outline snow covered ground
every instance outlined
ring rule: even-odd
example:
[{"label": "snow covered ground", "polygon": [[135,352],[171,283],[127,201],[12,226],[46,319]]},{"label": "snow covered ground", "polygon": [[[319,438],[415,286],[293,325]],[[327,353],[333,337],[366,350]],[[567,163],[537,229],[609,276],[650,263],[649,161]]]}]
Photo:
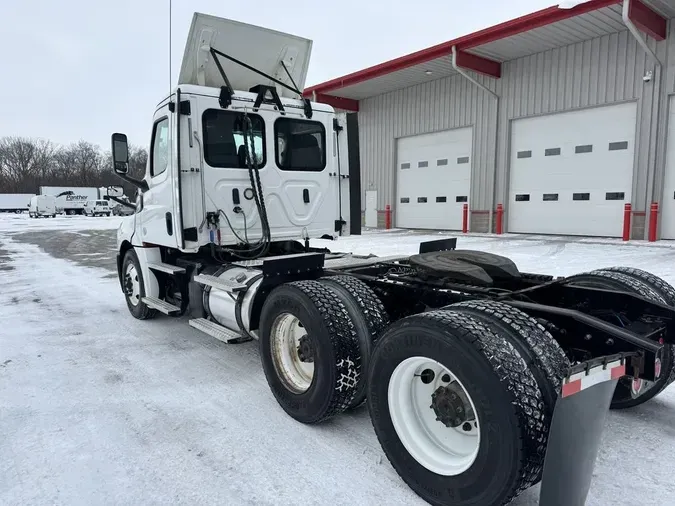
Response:
[{"label": "snow covered ground", "polygon": [[[189,327],[185,322],[166,318],[141,323],[129,315],[115,276],[111,248],[119,218],[64,218],[31,220],[26,216],[0,215],[0,504],[96,505],[100,504],[355,505],[424,505],[396,475],[381,451],[364,408],[315,427],[300,425],[284,414],[267,387],[255,343],[228,346]],[[587,505],[675,505],[675,486],[672,479],[675,445],[675,386],[637,409],[610,413]],[[469,236],[459,238],[459,246],[511,256],[522,270],[564,275],[609,265],[626,265],[644,268],[675,284],[675,246],[671,243],[644,244],[605,240],[509,236]],[[415,253],[420,241],[439,238],[443,235],[388,230],[325,244],[332,249],[385,255]],[[513,502],[518,506],[537,505],[537,486]],[[54,241],[61,233],[78,236],[77,248],[66,248]],[[88,264],[84,254],[104,259]]]}]

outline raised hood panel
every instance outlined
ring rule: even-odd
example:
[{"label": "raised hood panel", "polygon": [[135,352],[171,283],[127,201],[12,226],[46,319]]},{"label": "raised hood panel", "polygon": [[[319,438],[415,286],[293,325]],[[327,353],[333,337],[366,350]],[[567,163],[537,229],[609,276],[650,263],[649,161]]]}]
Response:
[{"label": "raised hood panel", "polygon": [[[311,40],[257,26],[195,12],[188,36],[180,72],[178,84],[188,84],[215,87],[220,87],[225,84],[210,51],[211,47],[294,87],[281,63],[283,61],[300,91],[304,89],[312,45]],[[294,93],[280,86],[258,74],[219,55],[219,60],[234,90],[247,91],[255,85],[264,84],[276,87],[280,96],[290,98],[300,98]]]}]

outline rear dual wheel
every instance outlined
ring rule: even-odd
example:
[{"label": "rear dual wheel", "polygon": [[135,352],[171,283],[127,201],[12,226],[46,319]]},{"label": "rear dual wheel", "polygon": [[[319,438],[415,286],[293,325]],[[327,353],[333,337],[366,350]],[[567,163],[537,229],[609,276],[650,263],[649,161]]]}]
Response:
[{"label": "rear dual wheel", "polygon": [[392,466],[411,489],[432,505],[503,505],[540,480],[550,422],[547,403],[533,371],[539,367],[528,361],[513,343],[514,329],[496,332],[494,324],[485,322],[490,318],[449,306],[444,309],[410,316],[395,323],[386,331],[374,348],[368,373],[367,402],[377,437]]},{"label": "rear dual wheel", "polygon": [[[660,278],[640,269],[625,267],[610,267],[572,276],[568,278],[575,285],[623,291],[633,293],[655,302],[675,307],[675,288]],[[660,377],[654,382],[643,380],[634,380],[629,376],[623,377],[618,383],[610,407],[612,409],[622,409],[637,406],[652,399],[675,381],[675,347],[666,343],[664,347],[660,368]]]},{"label": "rear dual wheel", "polygon": [[346,276],[337,276],[317,281],[302,281],[285,284],[274,289],[268,296],[262,309],[260,321],[260,345],[262,365],[270,388],[277,401],[290,416],[304,423],[317,423],[346,410],[362,404],[365,396],[365,373],[373,341],[388,321],[384,308],[371,289],[357,279]]}]

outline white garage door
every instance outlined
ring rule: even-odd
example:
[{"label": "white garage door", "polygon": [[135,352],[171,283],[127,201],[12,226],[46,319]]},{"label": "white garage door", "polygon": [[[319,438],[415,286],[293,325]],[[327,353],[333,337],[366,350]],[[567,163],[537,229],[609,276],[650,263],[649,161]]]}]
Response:
[{"label": "white garage door", "polygon": [[637,107],[635,103],[623,104],[517,120],[512,125],[509,204],[506,210],[508,215],[508,228],[509,232],[620,237],[622,233],[624,204],[631,201],[633,174]]},{"label": "white garage door", "polygon": [[675,97],[671,97],[669,107],[669,115],[667,147],[665,175],[664,182],[664,193],[661,208],[660,217],[662,221],[661,230],[661,237],[664,239],[675,239]]},{"label": "white garage door", "polygon": [[461,230],[462,225],[462,208],[464,203],[468,203],[471,173],[472,129],[471,127],[397,139],[397,195],[396,226],[402,228]]}]

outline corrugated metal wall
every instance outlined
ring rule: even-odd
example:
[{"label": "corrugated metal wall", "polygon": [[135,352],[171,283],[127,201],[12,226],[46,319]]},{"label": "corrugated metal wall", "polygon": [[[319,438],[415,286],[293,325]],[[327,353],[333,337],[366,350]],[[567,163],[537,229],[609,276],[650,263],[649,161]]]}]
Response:
[{"label": "corrugated metal wall", "polygon": [[[652,198],[652,178],[659,185],[662,178],[664,145],[662,133],[667,103],[658,73],[650,83],[643,82],[644,73],[655,68],[631,34],[625,31],[504,63],[502,69],[503,77],[498,80],[478,78],[500,95],[498,133],[495,99],[458,75],[360,101],[359,117],[362,173],[362,190],[378,189],[378,209],[390,203],[395,211],[395,138],[437,131],[443,129],[468,126],[474,126],[472,194],[472,210],[485,210],[505,200],[508,193],[508,171],[510,123],[513,119],[633,100],[638,100],[636,171],[633,203],[636,209],[643,209]],[[668,93],[675,92],[675,41],[675,30],[671,24],[669,41],[657,43],[650,39],[650,45],[657,50],[659,57],[670,65],[663,80]],[[491,202],[491,185],[495,163],[494,152],[498,152],[495,202]],[[654,135],[659,127],[659,136]]]},{"label": "corrugated metal wall", "polygon": [[[494,167],[496,110],[495,99],[458,75],[447,79],[438,80],[361,101],[359,111],[359,123],[361,154],[362,192],[369,189],[378,189],[378,210],[390,203],[395,212],[396,138],[462,127],[472,126],[474,130],[472,165],[475,176],[492,174]],[[472,184],[472,201],[483,203],[487,196],[485,185]]]}]

